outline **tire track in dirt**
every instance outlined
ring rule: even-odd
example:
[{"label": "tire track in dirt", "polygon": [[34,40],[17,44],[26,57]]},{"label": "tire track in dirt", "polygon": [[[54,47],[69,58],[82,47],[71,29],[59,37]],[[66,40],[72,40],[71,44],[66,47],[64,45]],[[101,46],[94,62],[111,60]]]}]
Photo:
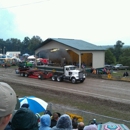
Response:
[{"label": "tire track in dirt", "polygon": [[[0,77],[1,80],[5,80],[5,81],[7,80],[11,82],[17,83],[25,85],[29,85],[31,84],[33,86],[42,88],[51,89],[58,91],[60,91],[67,92],[72,94],[73,93],[79,95],[89,96],[97,98],[97,97],[103,99],[115,101],[120,102],[126,103],[130,104],[130,99],[127,99],[123,98],[125,99],[118,97],[114,97],[106,95],[95,93],[91,91],[89,92],[90,91],[85,91],[79,88],[80,89],[75,89],[78,87],[75,87],[76,85],[74,84],[68,83],[72,85],[70,86],[74,86],[74,87],[69,87],[69,88],[67,87],[66,89],[65,85],[63,88],[63,84],[64,86],[65,84],[64,82],[60,83],[59,82],[47,81],[46,79],[46,82],[42,80],[34,79],[29,78],[21,77],[12,72],[13,71],[7,72],[3,71],[3,73]],[[97,88],[95,86],[95,90],[96,92],[99,88],[103,90],[104,89],[113,89],[115,91],[119,90],[119,88],[118,87],[108,86],[110,87],[106,86],[103,87],[99,85]],[[81,86],[85,88],[87,83],[86,81],[85,84],[81,84]],[[120,88],[120,92],[125,91],[126,91],[125,89],[121,88]],[[101,80],[100,81],[101,82],[98,82],[98,84],[105,81]],[[90,87],[86,87],[90,89],[92,89],[91,85]],[[130,93],[130,90],[127,90],[128,93]],[[95,80],[93,79],[86,79],[88,80]],[[98,81],[99,81],[99,80],[100,79],[95,79]],[[66,82],[67,86],[68,84]],[[94,82],[96,81],[92,81]]]}]

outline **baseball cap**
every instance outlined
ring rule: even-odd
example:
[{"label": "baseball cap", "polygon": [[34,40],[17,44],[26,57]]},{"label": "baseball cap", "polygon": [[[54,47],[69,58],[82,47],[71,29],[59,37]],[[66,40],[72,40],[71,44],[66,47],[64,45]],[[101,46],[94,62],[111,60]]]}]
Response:
[{"label": "baseball cap", "polygon": [[16,104],[17,100],[16,99],[16,94],[9,84],[8,84],[4,82],[0,82],[0,117],[2,117],[12,113],[14,111]]}]

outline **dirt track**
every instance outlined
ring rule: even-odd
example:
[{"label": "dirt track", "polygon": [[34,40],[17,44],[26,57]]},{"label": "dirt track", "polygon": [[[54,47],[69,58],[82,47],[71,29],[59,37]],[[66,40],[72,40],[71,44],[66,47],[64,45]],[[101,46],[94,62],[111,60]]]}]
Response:
[{"label": "dirt track", "polygon": [[[55,104],[54,109],[60,111],[61,109],[62,113],[65,109],[69,110],[68,109],[70,105],[72,112],[74,112],[74,108],[82,110],[89,110],[89,109],[95,113],[108,115],[113,117],[115,112],[115,116],[121,119],[122,119],[122,117],[126,120],[130,120],[129,116],[130,114],[129,110],[130,108],[130,83],[128,82],[112,81],[101,79],[90,78],[86,78],[85,82],[84,83],[72,84],[68,82],[56,82],[49,80],[41,80],[23,77],[18,76],[20,75],[15,74],[15,69],[10,68],[4,69],[5,68],[0,68],[0,81],[3,81],[9,83],[15,90],[15,91],[19,93],[19,96],[25,96],[25,94],[30,95],[35,92],[35,96],[37,96],[51,103]],[[81,115],[86,117],[84,111]],[[91,108],[88,108],[90,104]],[[97,107],[98,105],[98,109],[94,109]],[[116,113],[120,112],[117,115]],[[79,110],[78,112],[75,113],[79,113]]]},{"label": "dirt track", "polygon": [[25,85],[29,85],[41,88],[60,91],[65,92],[71,93],[84,96],[89,96],[101,99],[104,99],[119,102],[123,103],[130,104],[130,82],[129,82],[111,81],[102,79],[86,78],[85,82],[83,83],[74,84],[67,82],[56,82],[49,80],[41,80],[29,78],[23,77],[18,76],[20,75],[15,74],[15,69],[10,68],[4,69],[5,68],[0,68],[0,74],[1,72],[0,78],[1,80],[15,83],[19,83]]}]

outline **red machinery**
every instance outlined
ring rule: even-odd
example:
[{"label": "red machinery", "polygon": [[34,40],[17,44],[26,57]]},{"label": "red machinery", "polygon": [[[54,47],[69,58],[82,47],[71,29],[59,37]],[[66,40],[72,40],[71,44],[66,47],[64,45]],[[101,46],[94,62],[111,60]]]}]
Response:
[{"label": "red machinery", "polygon": [[37,69],[33,69],[29,67],[28,67],[26,62],[22,62],[20,63],[19,64],[18,69],[14,70],[16,71],[16,74],[20,74],[20,76],[25,77],[27,77],[39,79],[48,79],[52,77],[53,76],[53,72],[48,72]]},{"label": "red machinery", "polygon": [[20,70],[16,70],[16,74],[20,74],[20,76],[25,77],[33,78],[38,79],[48,79],[52,77],[53,76],[53,72],[48,72],[36,69],[27,69],[29,70],[23,69],[18,69]]},{"label": "red machinery", "polygon": [[19,72],[20,76],[25,77],[33,78],[40,79],[48,79],[52,77],[53,75],[53,73],[51,72],[46,72],[45,70],[45,72],[41,70],[35,69],[31,69],[29,70],[24,70]]}]

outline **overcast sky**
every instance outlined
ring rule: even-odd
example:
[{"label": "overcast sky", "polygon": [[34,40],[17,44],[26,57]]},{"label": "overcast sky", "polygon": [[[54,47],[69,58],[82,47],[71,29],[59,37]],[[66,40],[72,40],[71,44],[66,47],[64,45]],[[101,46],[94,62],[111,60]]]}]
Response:
[{"label": "overcast sky", "polygon": [[5,40],[9,38],[16,38],[22,40],[27,36],[31,38],[34,36],[40,36],[41,39],[44,40],[48,38],[61,38],[80,39],[92,43],[96,45],[115,45],[117,40],[120,40],[126,44],[124,45],[130,45],[130,14],[129,16],[130,10],[130,0],[0,0],[0,38]]}]

